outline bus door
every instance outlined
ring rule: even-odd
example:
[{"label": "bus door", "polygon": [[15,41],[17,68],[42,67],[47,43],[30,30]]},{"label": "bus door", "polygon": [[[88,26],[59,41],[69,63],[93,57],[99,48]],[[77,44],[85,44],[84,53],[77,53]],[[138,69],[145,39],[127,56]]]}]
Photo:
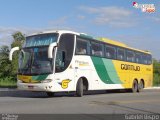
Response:
[{"label": "bus door", "polygon": [[60,38],[57,50],[55,65],[55,76],[56,78],[54,79],[60,79],[57,81],[59,81],[61,85],[61,89],[62,87],[64,91],[70,91],[74,89],[74,69],[70,67],[72,66],[70,65],[73,57],[74,43],[74,35],[70,34],[62,34]]}]

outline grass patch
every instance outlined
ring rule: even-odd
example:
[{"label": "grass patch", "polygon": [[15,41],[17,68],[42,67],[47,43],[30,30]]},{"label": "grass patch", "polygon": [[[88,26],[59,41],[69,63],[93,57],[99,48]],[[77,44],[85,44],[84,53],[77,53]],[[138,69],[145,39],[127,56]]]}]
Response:
[{"label": "grass patch", "polygon": [[0,78],[0,87],[16,87],[17,85],[17,81],[11,77],[6,77],[4,78]]}]

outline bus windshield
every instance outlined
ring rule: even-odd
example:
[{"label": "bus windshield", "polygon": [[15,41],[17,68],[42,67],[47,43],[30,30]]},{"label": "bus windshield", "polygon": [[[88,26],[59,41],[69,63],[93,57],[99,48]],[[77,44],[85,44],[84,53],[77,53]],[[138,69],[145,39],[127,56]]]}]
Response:
[{"label": "bus windshield", "polygon": [[56,33],[51,33],[47,34],[41,34],[27,37],[23,47],[25,48],[28,47],[43,46],[49,45],[54,42],[57,42],[58,34]]},{"label": "bus windshield", "polygon": [[21,53],[20,51],[19,60],[19,68],[18,73],[21,74],[32,75],[47,74],[51,74],[52,72],[53,65],[52,64],[52,59],[49,59],[48,56],[48,47],[35,47],[33,48],[26,48],[22,49]]},{"label": "bus windshield", "polygon": [[32,36],[27,37],[24,44],[22,49],[19,55],[19,65],[18,74],[31,75],[45,74],[49,74],[52,73],[53,66],[52,64],[52,60],[54,59],[49,59],[48,56],[48,48],[51,43],[56,42],[57,42],[58,36],[58,34],[56,33],[49,33],[45,34],[40,34]]}]

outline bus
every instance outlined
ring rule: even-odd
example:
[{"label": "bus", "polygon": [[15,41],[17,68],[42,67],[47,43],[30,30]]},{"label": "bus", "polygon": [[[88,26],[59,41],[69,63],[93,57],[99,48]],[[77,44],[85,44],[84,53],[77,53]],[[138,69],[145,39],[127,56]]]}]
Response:
[{"label": "bus", "polygon": [[92,90],[103,90],[126,89],[132,91],[133,93],[139,92],[144,88],[152,86],[153,75],[152,60],[152,56],[150,52],[133,48],[119,42],[105,38],[95,38],[83,33],[79,33],[71,31],[63,30],[58,30],[56,31],[47,31],[39,33],[34,34],[27,36],[22,48],[16,47],[12,48],[10,52],[9,59],[12,60],[13,53],[18,50],[19,52],[19,66],[17,76],[17,87],[19,90],[36,91],[41,91],[46,92],[49,97],[54,96],[54,92],[75,92],[77,96],[82,97],[85,91]]}]

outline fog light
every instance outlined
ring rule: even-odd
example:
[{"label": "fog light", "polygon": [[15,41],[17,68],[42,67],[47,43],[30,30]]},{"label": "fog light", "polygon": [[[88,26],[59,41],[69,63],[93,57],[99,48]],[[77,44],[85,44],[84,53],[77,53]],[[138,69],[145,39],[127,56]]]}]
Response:
[{"label": "fog light", "polygon": [[48,79],[41,81],[41,83],[48,83],[52,81],[52,79]]}]

